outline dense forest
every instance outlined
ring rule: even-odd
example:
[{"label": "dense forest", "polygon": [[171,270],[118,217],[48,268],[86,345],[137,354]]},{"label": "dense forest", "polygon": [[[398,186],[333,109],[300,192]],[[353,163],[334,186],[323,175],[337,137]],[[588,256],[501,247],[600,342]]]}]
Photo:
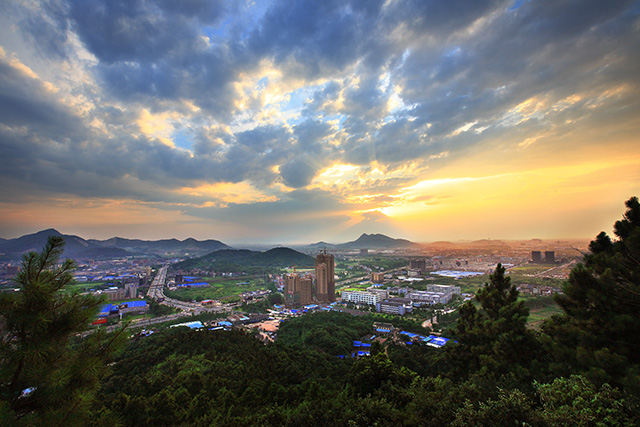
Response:
[{"label": "dense forest", "polygon": [[[243,331],[172,329],[117,345],[116,336],[48,337],[31,315],[51,326],[64,326],[69,333],[82,312],[82,304],[72,306],[71,314],[48,318],[41,313],[47,302],[71,297],[43,292],[58,289],[65,272],[47,257],[47,250],[24,262],[27,270],[18,277],[24,292],[1,297],[0,304],[4,321],[1,352],[0,409],[2,425],[125,425],[264,426],[281,425],[416,426],[523,425],[640,426],[640,316],[640,204],[637,198],[630,198],[624,218],[614,224],[615,239],[599,234],[556,298],[564,313],[548,320],[538,332],[525,327],[529,311],[500,264],[476,296],[476,301],[462,304],[454,331],[455,340],[441,349],[416,345],[387,344],[373,346],[371,357],[337,357],[349,351],[352,341],[372,331],[372,318],[341,313],[318,313],[283,322],[276,343],[266,345]],[[55,268],[47,277],[39,277],[50,268]]]}]

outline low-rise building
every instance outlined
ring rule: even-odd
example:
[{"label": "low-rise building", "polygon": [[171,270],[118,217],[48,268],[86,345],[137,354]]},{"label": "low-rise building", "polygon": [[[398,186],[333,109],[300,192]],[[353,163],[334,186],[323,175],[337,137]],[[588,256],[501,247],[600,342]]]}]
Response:
[{"label": "low-rise building", "polygon": [[387,289],[381,289],[377,287],[373,286],[367,288],[368,293],[369,292],[378,294],[380,296],[380,300],[383,300],[389,297],[389,294]]},{"label": "low-rise building", "polygon": [[144,313],[148,312],[149,308],[147,302],[143,300],[137,301],[131,301],[120,304],[118,308],[121,314],[134,313]]},{"label": "low-rise building", "polygon": [[413,303],[418,305],[426,303],[431,304],[446,304],[450,302],[451,298],[451,294],[447,294],[438,292],[420,291],[411,291],[407,296]]},{"label": "low-rise building", "polygon": [[404,298],[392,298],[381,301],[376,305],[376,310],[383,313],[399,315],[403,315],[412,311],[412,303],[410,299]]},{"label": "low-rise building", "polygon": [[461,288],[457,286],[443,285],[439,285],[433,284],[427,286],[427,292],[441,293],[449,295],[455,295],[453,294],[461,295]]},{"label": "low-rise building", "polygon": [[408,277],[416,278],[421,276],[422,273],[420,269],[409,269],[408,272]]},{"label": "low-rise building", "polygon": [[342,302],[349,302],[358,304],[362,304],[375,305],[382,300],[380,294],[375,292],[361,291],[342,291]]}]

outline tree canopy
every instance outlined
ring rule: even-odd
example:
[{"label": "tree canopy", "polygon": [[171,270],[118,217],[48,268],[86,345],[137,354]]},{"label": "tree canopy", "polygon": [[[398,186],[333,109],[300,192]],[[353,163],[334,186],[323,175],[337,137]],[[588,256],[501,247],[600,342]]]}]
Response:
[{"label": "tree canopy", "polygon": [[612,240],[605,232],[601,232],[589,246],[590,253],[584,255],[584,262],[573,269],[561,295],[557,295],[556,299],[566,315],[554,319],[546,325],[545,330],[553,339],[551,343],[551,352],[556,355],[555,368],[562,374],[576,370],[598,384],[609,383],[640,392],[640,341],[637,336],[640,329],[640,204],[635,196],[626,201],[627,210],[623,218],[614,224],[614,230],[617,240]]},{"label": "tree canopy", "polygon": [[0,293],[0,318],[2,322],[0,350],[0,412],[3,425],[81,425],[85,423],[86,409],[91,400],[91,392],[98,383],[106,363],[117,346],[118,335],[106,336],[101,333],[95,333],[81,340],[75,336],[88,327],[99,309],[102,299],[89,295],[80,295],[61,292],[63,287],[73,282],[72,273],[76,265],[71,259],[59,263],[65,241],[59,236],[51,236],[41,253],[32,252],[24,256],[21,269],[14,280],[19,287],[19,292]]},{"label": "tree canopy", "polygon": [[514,375],[519,378],[528,378],[532,352],[537,345],[532,334],[526,327],[529,311],[522,301],[518,301],[518,291],[511,281],[502,265],[498,264],[495,270],[490,276],[489,281],[476,293],[476,299],[480,306],[478,309],[471,300],[460,307],[460,317],[453,334],[458,342],[448,352],[449,363],[454,366],[454,372],[459,376],[475,375],[497,377],[505,375]]}]

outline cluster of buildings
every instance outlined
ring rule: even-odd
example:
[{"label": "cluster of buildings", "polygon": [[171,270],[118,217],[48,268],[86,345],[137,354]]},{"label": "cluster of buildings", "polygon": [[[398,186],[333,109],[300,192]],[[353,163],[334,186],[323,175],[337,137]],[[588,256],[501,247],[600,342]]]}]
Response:
[{"label": "cluster of buildings", "polygon": [[551,296],[561,290],[556,287],[545,285],[522,284],[517,286],[517,289],[521,295]]},{"label": "cluster of buildings", "polygon": [[311,304],[314,301],[325,303],[335,302],[335,265],[334,256],[325,252],[317,255],[315,261],[315,293],[314,290],[314,278],[311,274],[301,275],[295,272],[285,275],[284,298],[286,307],[292,307]]},{"label": "cluster of buildings", "polygon": [[532,263],[539,264],[554,264],[556,263],[555,258],[555,252],[553,251],[545,251],[544,254],[544,259],[542,256],[542,252],[540,251],[533,251],[531,252],[532,258]]},{"label": "cluster of buildings", "polygon": [[138,314],[141,313],[145,313],[150,309],[146,300],[136,300],[134,301],[130,301],[119,304],[107,304],[102,307],[97,317],[93,322],[94,325],[106,324],[109,317],[122,317],[122,315],[134,313]]},{"label": "cluster of buildings", "polygon": [[454,295],[461,295],[461,287],[453,286],[431,284],[427,286],[426,291],[413,290],[409,288],[405,288],[404,297],[389,297],[389,289],[381,289],[374,286],[368,288],[364,291],[343,291],[341,295],[342,301],[357,304],[364,304],[371,305],[376,307],[376,311],[390,314],[403,315],[408,312],[412,311],[413,307],[420,307],[424,305],[445,304],[449,303]]},{"label": "cluster of buildings", "polygon": [[138,294],[138,289],[139,283],[137,279],[124,280],[123,287],[119,287],[115,286],[102,291],[97,291],[97,293],[101,293],[105,295],[109,301],[117,301],[126,299],[130,298],[132,299],[137,298]]}]

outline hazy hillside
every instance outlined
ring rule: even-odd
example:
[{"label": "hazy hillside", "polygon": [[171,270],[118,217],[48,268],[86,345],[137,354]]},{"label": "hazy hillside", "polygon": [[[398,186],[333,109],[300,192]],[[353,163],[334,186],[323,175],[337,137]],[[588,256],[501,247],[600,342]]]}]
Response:
[{"label": "hazy hillside", "polygon": [[369,234],[363,233],[357,240],[337,245],[335,247],[342,249],[366,249],[370,248],[387,249],[398,249],[416,247],[420,245],[405,239],[395,239],[382,234]]},{"label": "hazy hillside", "polygon": [[86,239],[73,235],[65,235],[54,229],[48,229],[13,239],[0,239],[0,251],[5,259],[19,259],[25,253],[42,250],[49,236],[61,236],[66,241],[64,256],[70,258],[111,258],[135,255],[164,255],[168,254],[183,255],[199,255],[223,249],[229,249],[229,246],[217,240],[210,240],[200,241],[190,238],[181,241],[176,239],[169,239],[153,241],[115,237],[106,240]]},{"label": "hazy hillside", "polygon": [[371,234],[363,233],[357,240],[339,244],[332,244],[321,241],[304,247],[308,250],[335,249],[339,249],[343,250],[348,249],[400,249],[416,247],[420,246],[420,245],[405,239],[398,239],[392,238],[383,234]]},{"label": "hazy hillside", "polygon": [[0,242],[0,252],[5,253],[4,257],[10,259],[16,259],[21,257],[25,253],[32,251],[40,252],[45,245],[49,236],[59,236],[63,238],[66,243],[63,256],[69,258],[89,258],[112,257],[118,257],[130,255],[126,250],[115,248],[107,248],[101,247],[87,241],[80,237],[73,235],[65,235],[54,229],[47,229],[39,232]]},{"label": "hazy hillside", "polygon": [[159,254],[181,252],[179,253],[198,253],[202,254],[223,249],[230,249],[229,246],[217,240],[209,240],[201,241],[191,238],[181,241],[177,239],[167,239],[154,241],[150,241],[137,239],[129,239],[117,237],[102,241],[98,240],[90,240],[90,242],[103,247],[120,248],[131,252],[152,253],[157,253]]},{"label": "hazy hillside", "polygon": [[180,269],[187,270],[195,268],[210,269],[221,271],[238,271],[249,268],[281,268],[293,266],[308,267],[314,265],[314,258],[289,248],[279,247],[262,252],[258,251],[242,250],[222,250],[216,251],[201,257],[189,259],[176,264],[174,267]]}]

